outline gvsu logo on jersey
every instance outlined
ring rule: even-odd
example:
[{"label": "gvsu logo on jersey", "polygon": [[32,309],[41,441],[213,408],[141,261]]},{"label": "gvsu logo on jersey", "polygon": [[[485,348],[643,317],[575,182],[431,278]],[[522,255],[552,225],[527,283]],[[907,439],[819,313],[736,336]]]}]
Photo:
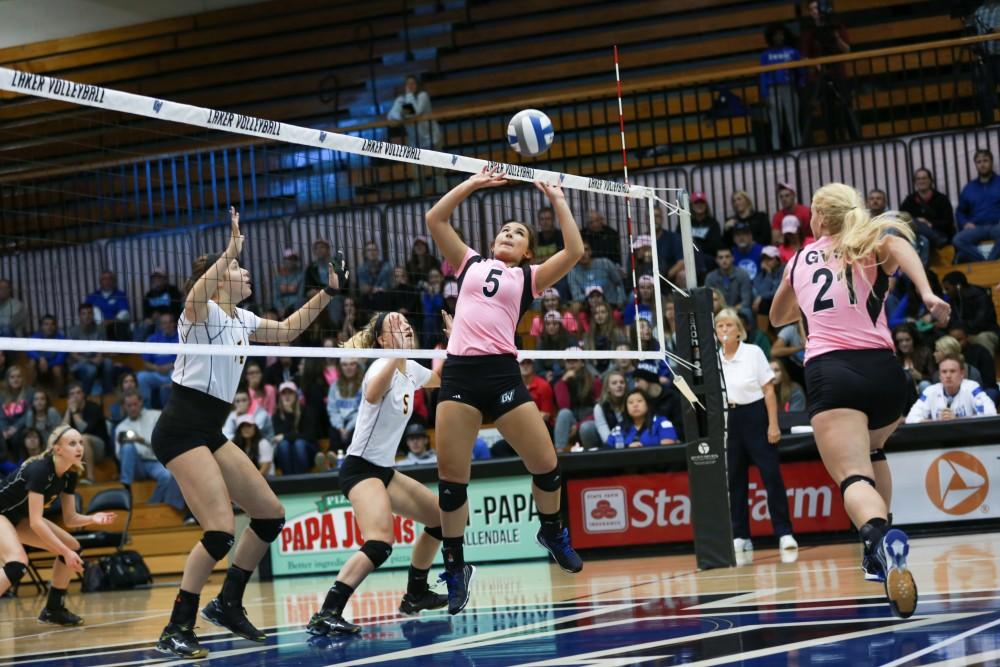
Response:
[{"label": "gvsu logo on jersey", "polygon": [[624,532],[628,526],[628,511],[626,505],[626,490],[620,486],[612,488],[596,488],[588,489],[583,492],[584,529],[590,533]]},{"label": "gvsu logo on jersey", "polygon": [[925,478],[925,486],[928,497],[938,509],[948,514],[958,516],[968,514],[979,508],[987,498],[989,491],[989,478],[986,468],[976,456],[960,450],[947,452],[936,458],[929,466]]}]

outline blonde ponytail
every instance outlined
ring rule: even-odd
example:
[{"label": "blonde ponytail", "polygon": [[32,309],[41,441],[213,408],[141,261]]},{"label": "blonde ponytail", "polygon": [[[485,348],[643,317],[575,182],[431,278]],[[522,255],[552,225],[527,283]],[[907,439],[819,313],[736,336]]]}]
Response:
[{"label": "blonde ponytail", "polygon": [[375,347],[377,338],[376,327],[380,319],[380,314],[376,313],[364,327],[341,345],[342,348],[361,349],[371,349]]},{"label": "blonde ponytail", "polygon": [[911,227],[895,213],[885,213],[871,218],[860,193],[853,188],[842,183],[830,183],[815,192],[811,208],[822,216],[827,232],[835,240],[833,252],[846,265],[852,265],[874,254],[883,236],[891,232],[903,237],[912,243],[915,237]]}]

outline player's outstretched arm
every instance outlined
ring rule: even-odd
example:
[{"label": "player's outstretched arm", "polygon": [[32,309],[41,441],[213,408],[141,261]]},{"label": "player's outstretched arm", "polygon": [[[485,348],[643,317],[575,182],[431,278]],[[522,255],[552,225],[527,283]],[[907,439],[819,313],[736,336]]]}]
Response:
[{"label": "player's outstretched arm", "polygon": [[497,169],[489,170],[485,168],[481,172],[472,176],[445,194],[426,214],[428,229],[446,261],[458,270],[468,249],[467,245],[457,234],[451,224],[450,219],[456,208],[474,192],[479,189],[497,187],[508,184],[504,174]]},{"label": "player's outstretched arm", "polygon": [[283,321],[261,319],[257,329],[250,337],[252,341],[270,344],[290,343],[303,333],[316,318],[327,306],[332,298],[340,290],[340,281],[337,273],[342,273],[347,280],[348,274],[342,264],[338,270],[331,262],[328,266],[328,286],[319,291],[307,302]]},{"label": "player's outstretched arm", "polygon": [[934,294],[926,275],[922,262],[910,242],[898,236],[887,235],[881,240],[878,255],[883,264],[882,268],[886,273],[891,274],[898,268],[912,281],[928,311],[937,320],[942,323],[946,323],[950,318],[951,307],[948,303]]},{"label": "player's outstretched arm", "polygon": [[564,248],[556,253],[542,264],[537,271],[536,279],[536,288],[540,291],[553,285],[570,272],[583,256],[584,248],[581,234],[561,187],[556,185],[536,181],[535,186],[549,199],[559,224],[563,236]]},{"label": "player's outstretched arm", "polygon": [[240,254],[244,240],[239,227],[239,214],[234,207],[230,207],[231,229],[230,241],[225,251],[218,259],[194,284],[186,296],[184,312],[186,320],[190,323],[195,323],[203,321],[208,317],[208,301],[218,291],[220,282],[227,278],[229,266]]}]

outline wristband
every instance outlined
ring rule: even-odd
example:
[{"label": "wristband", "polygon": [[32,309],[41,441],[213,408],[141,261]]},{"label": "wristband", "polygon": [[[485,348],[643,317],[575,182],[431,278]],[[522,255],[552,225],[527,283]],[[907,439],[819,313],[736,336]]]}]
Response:
[{"label": "wristband", "polygon": [[333,288],[328,285],[323,288],[323,292],[328,296],[333,297],[337,295],[340,291]]}]

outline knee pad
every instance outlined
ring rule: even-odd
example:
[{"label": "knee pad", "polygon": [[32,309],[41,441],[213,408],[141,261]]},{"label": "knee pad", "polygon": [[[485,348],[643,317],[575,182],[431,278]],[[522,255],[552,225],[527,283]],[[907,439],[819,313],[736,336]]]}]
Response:
[{"label": "knee pad", "polygon": [[854,483],[865,482],[869,484],[874,488],[876,487],[874,479],[861,475],[850,475],[841,482],[840,489],[843,497],[845,495],[846,489]]},{"label": "knee pad", "polygon": [[543,491],[550,492],[560,491],[562,484],[561,469],[558,462],[556,466],[551,472],[543,474],[538,474],[532,475],[533,481],[536,486]]},{"label": "knee pad", "polygon": [[424,531],[426,533],[435,539],[443,542],[444,536],[443,538],[442,528],[439,526],[433,527],[429,527],[425,526]]},{"label": "knee pad", "polygon": [[205,531],[201,539],[201,543],[209,555],[217,561],[221,560],[228,554],[234,543],[234,535],[223,531]]},{"label": "knee pad", "polygon": [[18,561],[11,561],[3,564],[3,570],[8,579],[11,583],[11,587],[17,587],[20,581],[28,570],[27,565]]},{"label": "knee pad", "polygon": [[249,523],[249,526],[260,539],[267,543],[273,542],[280,534],[285,522],[285,517],[274,519],[266,519],[252,518]]},{"label": "knee pad", "polygon": [[455,511],[461,508],[467,502],[467,490],[468,484],[455,483],[441,480],[438,485],[439,491],[439,506],[442,511],[449,512]]},{"label": "knee pad", "polygon": [[887,460],[884,449],[880,449],[872,450],[870,453],[870,458],[871,462],[883,461]]},{"label": "knee pad", "polygon": [[392,552],[392,546],[385,542],[377,540],[368,540],[362,546],[360,551],[370,559],[376,569],[378,568],[388,559]]}]

